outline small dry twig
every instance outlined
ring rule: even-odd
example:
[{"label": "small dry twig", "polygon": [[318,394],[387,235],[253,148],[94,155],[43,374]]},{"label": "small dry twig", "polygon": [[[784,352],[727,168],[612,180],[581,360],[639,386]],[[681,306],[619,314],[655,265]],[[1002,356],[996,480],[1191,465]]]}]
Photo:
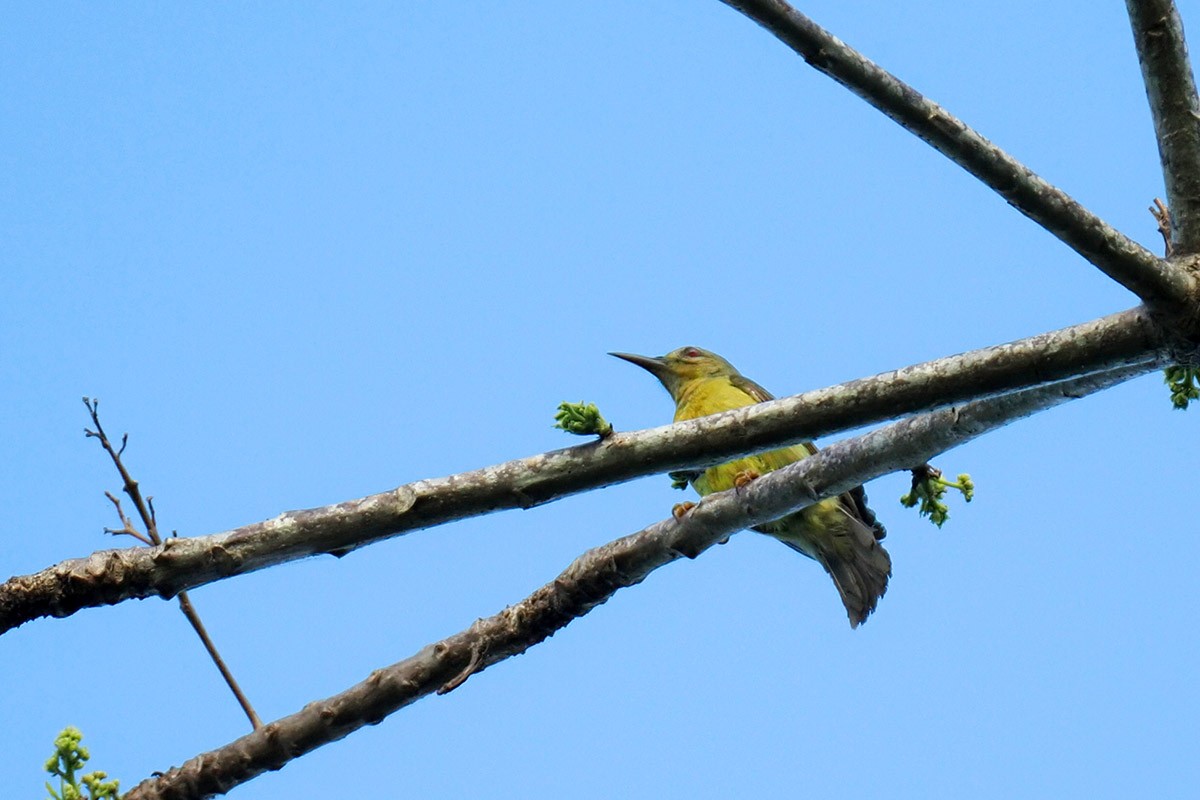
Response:
[{"label": "small dry twig", "polygon": [[[84,397],[83,401],[90,414],[95,429],[84,428],[87,438],[96,438],[111,458],[124,483],[123,489],[132,501],[146,529],[145,535],[139,531],[131,520],[124,512],[119,499],[109,492],[105,492],[106,497],[113,503],[122,524],[120,529],[104,528],[105,532],[115,535],[129,535],[149,546],[162,545],[162,539],[158,532],[156,513],[153,504],[153,497],[143,497],[138,484],[126,468],[121,457],[128,443],[128,433],[122,435],[120,448],[114,448],[103,428],[98,417],[98,400]],[[181,610],[190,623],[255,730],[262,727],[262,722],[221,656],[185,591],[180,591],[177,597]]]},{"label": "small dry twig", "polygon": [[1173,254],[1171,215],[1167,206],[1161,198],[1155,198],[1153,202],[1155,204],[1148,209],[1157,222],[1157,229],[1162,236],[1164,241],[1164,247],[1165,257],[1170,258]]},{"label": "small dry twig", "polygon": [[104,528],[104,532],[115,535],[128,535],[134,537],[148,546],[153,546],[154,542],[147,536],[143,534],[134,527],[131,521],[125,514],[122,508],[120,499],[114,496],[111,492],[105,491],[105,495],[114,505],[123,526],[121,529]]}]

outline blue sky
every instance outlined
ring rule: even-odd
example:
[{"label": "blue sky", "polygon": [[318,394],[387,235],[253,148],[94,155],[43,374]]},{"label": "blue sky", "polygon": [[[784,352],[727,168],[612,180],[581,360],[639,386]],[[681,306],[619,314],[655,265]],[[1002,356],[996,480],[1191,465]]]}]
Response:
[{"label": "blue sky", "polygon": [[[0,441],[7,506],[0,572],[17,575],[118,543],[100,533],[117,522],[103,493],[121,486],[97,445],[84,439],[82,395],[97,396],[109,431],[131,433],[127,459],[169,530],[196,535],[574,443],[550,426],[559,401],[589,399],[623,430],[668,422],[670,400],[648,375],[603,354],[611,349],[658,354],[687,343],[714,349],[780,396],[1070,324],[1134,305],[1134,298],[932,150],[805,64],[767,33],[719,3],[358,4],[11,6],[0,36],[0,181]],[[897,503],[906,481],[893,475],[867,487],[888,528],[895,578],[873,619],[851,632],[829,579],[813,563],[754,533],[657,573],[533,650],[235,791],[238,798],[623,796],[1184,797],[1197,783],[1195,568],[1200,552],[1193,506],[1196,412],[1176,413],[1153,375],[1002,430],[937,460],[948,472],[973,474],[978,498],[939,531]],[[408,535],[337,560],[319,557],[199,589],[192,598],[263,718],[281,717],[526,596],[584,550],[663,518],[682,496],[661,475],[549,505]],[[1146,206],[1163,191],[1152,130],[1122,3],[825,2],[801,10],[961,117],[1111,223],[1158,252],[1161,245]],[[244,733],[247,725],[174,604],[150,599],[29,624],[0,638],[0,769],[14,797],[38,797],[53,736],[68,723],[82,727],[97,766],[132,784]],[[1180,2],[1185,21],[1200,26],[1200,2]]]}]

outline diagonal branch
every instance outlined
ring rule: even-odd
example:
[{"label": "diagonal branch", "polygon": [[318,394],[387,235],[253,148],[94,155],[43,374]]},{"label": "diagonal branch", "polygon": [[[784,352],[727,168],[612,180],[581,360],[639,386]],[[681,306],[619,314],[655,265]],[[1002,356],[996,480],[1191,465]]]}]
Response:
[{"label": "diagonal branch", "polygon": [[1054,187],[957,118],[814,23],[782,0],[722,0],[769,30],[815,68],[833,78],[985,183],[1021,212],[1045,228],[1109,276],[1139,296],[1146,303],[1174,311],[1186,307],[1192,290],[1189,276],[1160,259],[1104,222],[1060,189]]},{"label": "diagonal branch", "polygon": [[462,684],[472,674],[529,649],[610,598],[618,589],[638,584],[653,571],[685,555],[694,557],[735,531],[776,518],[886,473],[912,466],[1011,421],[1110,386],[1145,372],[1148,366],[1131,367],[921,415],[833,445],[804,460],[766,475],[743,488],[708,496],[680,520],[671,518],[582,554],[555,579],[516,604],[393,665],[373,672],[367,679],[337,695],[309,704],[302,710],[140,784],[126,795],[126,800],[205,797],[224,792],[329,742],[336,741],[432,693],[445,693]]},{"label": "diagonal branch", "polygon": [[530,457],[443,478],[421,480],[384,493],[321,508],[291,512],[227,532],[198,537],[168,539],[160,547],[102,551],[82,559],[72,559],[33,574],[13,577],[0,586],[0,633],[41,616],[65,617],[82,608],[153,596],[167,596],[224,578],[319,553],[337,554],[407,532],[504,509],[529,508],[564,496],[652,474],[710,465],[736,457],[952,403],[1154,359],[1166,364],[1163,335],[1146,310],[1138,308],[1053,332],[671,426],[611,435],[602,441]]},{"label": "diagonal branch", "polygon": [[1172,222],[1172,250],[1175,254],[1188,255],[1200,252],[1200,103],[1188,55],[1182,22],[1173,0],[1126,0],[1136,47],[1154,123]]}]

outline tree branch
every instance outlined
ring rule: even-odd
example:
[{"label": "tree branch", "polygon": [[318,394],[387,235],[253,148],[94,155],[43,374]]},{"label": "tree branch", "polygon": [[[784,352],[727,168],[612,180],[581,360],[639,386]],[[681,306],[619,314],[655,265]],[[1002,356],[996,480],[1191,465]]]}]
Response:
[{"label": "tree branch", "polygon": [[1154,123],[1172,222],[1172,252],[1179,255],[1200,253],[1200,103],[1188,54],[1182,22],[1173,0],[1126,0],[1136,47]]},{"label": "tree branch", "polygon": [[584,553],[555,579],[516,604],[393,665],[373,672],[366,680],[337,695],[309,704],[302,710],[137,785],[125,797],[129,800],[206,797],[223,792],[368,724],[373,724],[430,693],[452,691],[471,675],[534,646],[610,598],[620,588],[638,584],[654,570],[685,555],[694,557],[735,531],[779,517],[891,471],[905,469],[1018,418],[1110,386],[1145,372],[1150,364],[1118,370],[921,415],[830,446],[808,458],[759,478],[744,488],[708,496],[680,520],[669,518],[640,531]]},{"label": "tree branch", "polygon": [[839,82],[999,193],[1005,200],[1064,242],[1094,265],[1149,304],[1173,312],[1185,309],[1194,290],[1189,274],[1166,263],[1104,222],[1060,189],[1054,187],[957,118],[844,43],[781,0],[721,0],[766,28],[820,71]]},{"label": "tree branch", "polygon": [[41,616],[65,617],[82,608],[153,596],[165,597],[227,577],[320,553],[340,554],[406,532],[505,509],[532,507],[564,496],[652,474],[706,466],[754,452],[793,443],[959,401],[1155,359],[1167,364],[1163,335],[1146,310],[1139,308],[1060,330],[712,416],[648,430],[614,434],[598,442],[537,455],[447,477],[417,481],[383,493],[322,508],[288,512],[273,519],[208,536],[168,539],[159,547],[101,551],[86,558],[68,560],[34,574],[14,577],[0,586],[0,634]]}]

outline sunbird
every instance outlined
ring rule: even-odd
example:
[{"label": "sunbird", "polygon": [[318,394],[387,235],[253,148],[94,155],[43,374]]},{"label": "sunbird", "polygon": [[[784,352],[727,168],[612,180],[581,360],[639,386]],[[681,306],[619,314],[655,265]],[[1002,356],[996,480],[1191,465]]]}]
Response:
[{"label": "sunbird", "polygon": [[[777,539],[793,549],[819,562],[832,578],[846,608],[852,628],[864,622],[886,590],[891,570],[890,556],[879,542],[887,533],[867,504],[866,492],[859,486],[848,492],[820,502],[775,521],[753,528]],[[676,404],[674,421],[678,422],[771,400],[773,396],[717,354],[692,346],[682,347],[660,357],[614,352],[614,356],[646,369],[662,383]],[[812,442],[805,443],[749,456],[688,474],[688,481],[701,496],[742,486],[758,476],[797,461],[818,451]],[[688,503],[677,509],[685,514]]]}]

